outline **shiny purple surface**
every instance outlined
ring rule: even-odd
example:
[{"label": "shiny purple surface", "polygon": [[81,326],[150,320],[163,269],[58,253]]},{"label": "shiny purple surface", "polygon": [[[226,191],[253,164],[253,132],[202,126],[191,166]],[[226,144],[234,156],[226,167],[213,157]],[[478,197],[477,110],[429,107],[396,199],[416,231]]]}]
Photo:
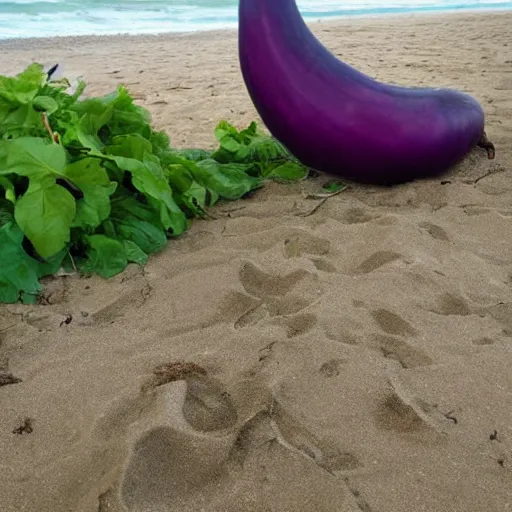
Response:
[{"label": "shiny purple surface", "polygon": [[294,0],[239,0],[239,54],[242,73],[251,98],[263,121],[271,133],[305,164],[321,171],[362,182],[389,183],[405,181],[418,177],[438,175],[464,157],[479,140],[484,128],[484,112],[478,102],[467,94],[449,89],[405,88],[380,83],[339,60],[320,43],[305,24]]}]

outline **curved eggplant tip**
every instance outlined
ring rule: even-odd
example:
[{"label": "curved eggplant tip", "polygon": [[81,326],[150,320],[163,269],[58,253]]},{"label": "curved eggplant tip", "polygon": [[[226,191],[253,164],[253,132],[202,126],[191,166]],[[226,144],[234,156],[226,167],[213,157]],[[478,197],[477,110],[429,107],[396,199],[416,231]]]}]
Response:
[{"label": "curved eggplant tip", "polygon": [[487,151],[487,154],[489,159],[494,159],[495,157],[495,147],[493,143],[489,140],[485,131],[483,131],[482,135],[478,143],[477,144],[478,147],[481,147]]}]

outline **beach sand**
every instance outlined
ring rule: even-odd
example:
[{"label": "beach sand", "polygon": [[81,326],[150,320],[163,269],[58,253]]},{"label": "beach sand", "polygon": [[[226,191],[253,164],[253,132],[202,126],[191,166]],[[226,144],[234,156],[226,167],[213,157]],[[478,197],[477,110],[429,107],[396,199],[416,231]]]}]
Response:
[{"label": "beach sand", "polygon": [[[192,229],[141,269],[134,266],[111,280],[65,276],[45,280],[44,304],[37,306],[0,306],[0,511],[5,512],[503,512],[512,509],[512,27],[512,13],[466,13],[331,21],[310,25],[322,41],[349,63],[382,80],[402,84],[456,87],[474,94],[486,109],[488,135],[497,147],[494,161],[479,148],[444,178],[383,189],[353,185],[320,205],[304,193],[322,185],[325,176],[292,185],[268,184],[248,199],[216,206],[211,219],[194,222]],[[16,73],[34,60],[49,66],[59,61],[67,75],[86,79],[89,94],[108,94],[121,82],[153,113],[155,126],[168,130],[175,146],[213,147],[213,129],[221,118],[242,126],[257,117],[241,80],[235,31],[183,35],[0,41],[1,73]]]}]

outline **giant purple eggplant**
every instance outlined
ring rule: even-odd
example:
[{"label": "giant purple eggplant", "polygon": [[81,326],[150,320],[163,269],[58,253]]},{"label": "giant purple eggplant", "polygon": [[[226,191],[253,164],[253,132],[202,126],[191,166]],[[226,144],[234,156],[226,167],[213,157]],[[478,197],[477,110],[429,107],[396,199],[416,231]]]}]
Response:
[{"label": "giant purple eggplant", "polygon": [[242,74],[250,96],[261,118],[271,134],[305,165],[324,172],[360,182],[389,184],[442,174],[463,158],[477,145],[486,147],[490,159],[494,157],[494,148],[484,134],[484,112],[478,101],[466,93],[444,88],[404,87],[382,83],[336,58],[313,34],[303,20],[295,0],[239,0],[239,57]]}]

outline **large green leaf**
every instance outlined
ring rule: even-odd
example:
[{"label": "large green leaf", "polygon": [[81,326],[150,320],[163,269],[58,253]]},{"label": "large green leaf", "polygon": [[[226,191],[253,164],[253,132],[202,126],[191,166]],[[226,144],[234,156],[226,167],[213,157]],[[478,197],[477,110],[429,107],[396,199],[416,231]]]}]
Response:
[{"label": "large green leaf", "polygon": [[274,138],[266,134],[259,131],[255,122],[251,122],[247,128],[239,130],[235,127],[226,121],[221,121],[215,129],[215,135],[220,144],[219,149],[213,153],[212,158],[222,163],[245,163],[256,162],[263,164],[278,160],[284,161],[289,160],[295,160],[285,147]]},{"label": "large green leaf", "polygon": [[40,95],[35,98],[32,103],[36,110],[40,111],[45,112],[49,115],[57,111],[59,107],[55,99],[49,96]]},{"label": "large green leaf", "polygon": [[167,245],[167,238],[165,229],[161,224],[158,214],[149,206],[137,201],[134,197],[126,195],[120,197],[114,198],[112,206],[111,219],[112,230],[109,236],[134,242],[144,253],[149,254],[160,251]]},{"label": "large green leaf", "polygon": [[56,184],[50,177],[43,180],[32,180],[26,193],[17,200],[15,207],[15,220],[26,236],[30,240],[38,254],[43,258],[49,258],[63,249],[68,243],[70,239],[70,228],[76,212],[75,199],[65,188]]},{"label": "large green leaf", "polygon": [[86,241],[88,245],[87,254],[87,258],[81,266],[82,272],[96,273],[106,278],[112,277],[124,270],[128,263],[128,259],[125,247],[123,243],[117,240],[113,239],[101,234],[86,236]]},{"label": "large green leaf", "polygon": [[304,179],[308,174],[308,168],[292,161],[287,161],[283,163],[277,163],[268,165],[264,170],[263,176],[267,179],[277,179],[285,181],[294,181]]},{"label": "large green leaf", "polygon": [[102,166],[100,160],[92,158],[84,158],[73,163],[67,166],[64,171],[65,176],[80,189],[84,197],[77,201],[76,210],[76,215],[73,221],[73,227],[94,228],[100,225],[103,221],[109,217],[111,209],[110,201],[110,197],[115,191],[117,187],[117,183],[110,181],[108,174]]},{"label": "large green leaf", "polygon": [[145,153],[143,161],[119,156],[112,157],[115,162],[120,169],[131,173],[133,185],[146,196],[148,200],[160,214],[160,218],[163,225],[167,230],[171,230],[174,236],[182,234],[188,227],[188,222],[184,213],[176,203],[171,189],[157,158],[153,155],[149,153]]},{"label": "large green leaf", "polygon": [[51,143],[41,138],[29,137],[22,137],[14,140],[0,141],[0,156],[2,151],[6,154],[5,163],[0,170],[0,174],[16,174],[22,176],[27,176],[32,179],[43,179],[47,176],[52,176],[57,177],[62,176],[65,168],[67,159],[66,150],[60,145]]},{"label": "large green leaf", "polygon": [[25,301],[33,302],[40,291],[41,287],[38,281],[38,262],[26,254],[22,247],[23,235],[22,231],[14,223],[10,222],[0,227],[0,303],[16,303],[21,299],[25,298]]},{"label": "large green leaf", "polygon": [[135,243],[144,253],[149,254],[157,252],[164,248],[167,244],[167,238],[164,231],[159,229],[149,222],[142,220],[130,215],[127,215],[115,222],[114,225],[117,233],[117,237]]},{"label": "large green leaf", "polygon": [[1,120],[0,131],[1,138],[17,138],[25,136],[30,136],[45,135],[45,130],[42,122],[41,113],[36,111],[32,104],[23,104],[18,107],[16,107],[5,110]]},{"label": "large green leaf", "polygon": [[146,154],[151,153],[153,149],[151,142],[139,134],[130,134],[128,135],[121,135],[114,137],[111,144],[105,150],[106,154],[125,157],[143,161]]},{"label": "large green leaf", "polygon": [[101,128],[105,126],[111,119],[113,108],[104,104],[98,100],[92,99],[82,103],[86,105],[85,112],[82,114],[76,127],[76,132],[79,142],[86,148],[94,149],[100,151],[105,147],[98,134]]},{"label": "large green leaf", "polygon": [[110,155],[120,169],[130,172],[133,185],[146,196],[148,200],[160,214],[161,221],[165,228],[171,230],[174,235],[178,235],[184,232],[189,226],[184,212],[180,209],[175,200],[168,180],[162,168],[159,157],[151,153],[153,144],[139,134],[124,135],[113,138],[113,144],[105,148],[105,152]]},{"label": "large green leaf", "polygon": [[128,262],[132,262],[141,265],[145,265],[148,260],[148,255],[134,242],[126,239],[122,241],[126,254]]},{"label": "large green leaf", "polygon": [[34,63],[29,66],[21,73],[14,77],[0,76],[0,98],[13,104],[26,104],[32,101],[45,81],[46,75],[41,64]]},{"label": "large green leaf", "polygon": [[231,163],[233,164],[221,164],[212,159],[208,159],[200,161],[189,167],[191,173],[194,177],[196,181],[205,187],[214,191],[221,197],[227,199],[239,199],[250,191],[260,186],[262,182],[260,178],[252,177],[245,172],[247,166],[243,164]]}]

